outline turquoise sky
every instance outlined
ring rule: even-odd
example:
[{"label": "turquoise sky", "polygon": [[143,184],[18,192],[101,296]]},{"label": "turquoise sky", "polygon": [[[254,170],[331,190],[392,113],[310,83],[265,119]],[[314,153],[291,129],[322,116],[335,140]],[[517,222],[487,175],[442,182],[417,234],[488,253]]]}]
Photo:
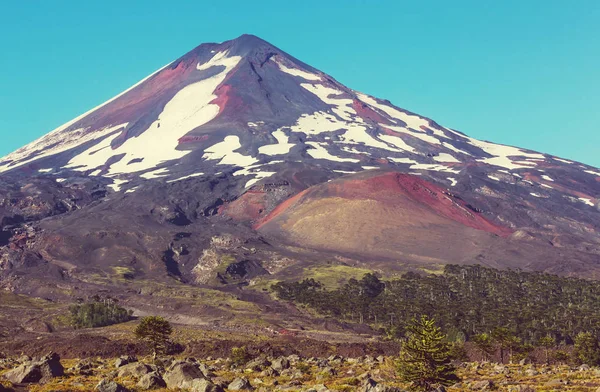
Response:
[{"label": "turquoise sky", "polygon": [[3,3],[0,30],[0,127],[3,137],[0,155],[4,155],[117,94],[152,72],[203,42],[220,42],[247,33],[255,34],[330,75],[349,87],[391,101],[396,105],[429,117],[446,126],[458,129],[474,137],[528,148],[600,166],[600,0],[406,1],[311,1],[208,1],[22,0]]}]

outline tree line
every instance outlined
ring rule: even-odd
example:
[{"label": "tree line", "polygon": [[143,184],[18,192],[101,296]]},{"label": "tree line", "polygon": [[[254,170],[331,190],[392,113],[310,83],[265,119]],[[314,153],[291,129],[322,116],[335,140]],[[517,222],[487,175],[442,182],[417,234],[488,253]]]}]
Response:
[{"label": "tree line", "polygon": [[596,337],[600,332],[600,283],[583,279],[561,277],[543,273],[514,270],[497,270],[477,265],[469,266],[447,265],[441,274],[420,274],[409,272],[398,278],[383,281],[373,274],[366,274],[361,280],[351,279],[339,289],[329,289],[313,279],[308,279],[298,282],[280,282],[273,285],[272,289],[280,299],[308,306],[323,314],[343,320],[369,324],[382,329],[392,338],[404,338],[410,320],[423,315],[434,318],[452,341],[480,340],[480,346],[484,348],[486,339],[491,340],[494,333],[496,342],[502,341],[507,351],[511,350],[511,339],[517,339],[522,343],[537,344],[544,339],[551,340],[555,344],[573,344],[578,334],[587,332]]}]

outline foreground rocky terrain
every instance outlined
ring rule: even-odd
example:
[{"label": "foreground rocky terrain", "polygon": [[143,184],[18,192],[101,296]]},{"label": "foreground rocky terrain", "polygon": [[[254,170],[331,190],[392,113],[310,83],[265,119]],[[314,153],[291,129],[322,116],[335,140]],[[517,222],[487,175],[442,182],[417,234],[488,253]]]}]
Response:
[{"label": "foreground rocky terrain", "polygon": [[[382,356],[344,357],[336,354],[326,357],[303,357],[296,355],[273,357],[265,354],[251,359],[222,358],[164,357],[153,360],[148,357],[127,356],[115,358],[60,359],[55,353],[36,360],[25,357],[0,359],[0,377],[7,390],[24,391],[149,391],[236,391],[240,390],[325,392],[330,391],[389,392],[405,391],[406,386],[396,379],[394,357]],[[458,373],[462,381],[446,389],[452,391],[489,391],[493,390],[521,392],[538,391],[595,391],[600,388],[600,369],[587,366],[516,364],[505,365],[485,362],[466,362],[458,364]]]}]

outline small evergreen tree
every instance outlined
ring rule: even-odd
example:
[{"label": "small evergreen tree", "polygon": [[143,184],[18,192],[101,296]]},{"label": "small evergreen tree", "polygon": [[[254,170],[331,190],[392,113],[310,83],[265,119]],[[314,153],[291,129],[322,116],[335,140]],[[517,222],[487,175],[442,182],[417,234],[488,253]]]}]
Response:
[{"label": "small evergreen tree", "polygon": [[436,385],[449,386],[460,380],[455,373],[455,368],[451,363],[452,359],[451,346],[447,341],[447,337],[435,323],[435,320],[431,319],[424,315],[419,319],[414,319],[407,329],[407,340],[403,343],[397,366],[397,371],[402,380],[410,382],[415,390],[422,391],[428,391]]},{"label": "small evergreen tree", "polygon": [[597,338],[591,332],[581,332],[576,336],[573,354],[573,359],[578,363],[582,363],[591,366],[595,366],[600,365],[600,345]]},{"label": "small evergreen tree", "polygon": [[555,338],[550,335],[546,335],[546,336],[540,338],[538,342],[538,346],[544,348],[546,366],[550,364],[550,359],[549,350],[554,347],[556,346],[556,342]]},{"label": "small evergreen tree", "polygon": [[482,354],[484,362],[488,360],[490,355],[491,355],[495,352],[495,348],[493,344],[492,339],[489,334],[485,333],[480,333],[482,334],[475,335],[472,340],[476,347]]},{"label": "small evergreen tree", "polygon": [[500,363],[505,363],[505,353],[507,349],[511,349],[513,347],[518,343],[513,335],[508,328],[501,327],[497,327],[492,331],[491,336],[493,342],[497,345],[500,350]]},{"label": "small evergreen tree", "polygon": [[167,345],[169,341],[169,337],[173,331],[172,327],[168,321],[159,316],[150,316],[142,318],[142,319],[134,331],[135,336],[139,339],[148,342],[152,349],[153,353],[153,357],[155,360],[158,353],[166,353]]}]

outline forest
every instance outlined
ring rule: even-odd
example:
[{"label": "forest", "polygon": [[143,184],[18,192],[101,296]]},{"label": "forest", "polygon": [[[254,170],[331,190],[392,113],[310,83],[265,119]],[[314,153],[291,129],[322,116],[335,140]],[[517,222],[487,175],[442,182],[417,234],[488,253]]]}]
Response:
[{"label": "forest", "polygon": [[468,341],[482,334],[489,334],[500,328],[508,331],[523,342],[535,344],[544,338],[550,337],[558,343],[572,344],[579,333],[586,332],[597,336],[600,331],[600,283],[582,279],[562,277],[543,273],[514,270],[498,270],[476,265],[467,266],[447,265],[441,274],[421,274],[410,272],[392,280],[381,280],[373,274],[366,274],[361,280],[351,279],[339,289],[330,289],[314,279],[306,279],[300,282],[280,282],[270,286],[278,298],[307,306],[321,314],[347,321],[369,324],[397,337],[402,337],[408,324],[413,318],[426,315],[435,319],[453,341]]}]

